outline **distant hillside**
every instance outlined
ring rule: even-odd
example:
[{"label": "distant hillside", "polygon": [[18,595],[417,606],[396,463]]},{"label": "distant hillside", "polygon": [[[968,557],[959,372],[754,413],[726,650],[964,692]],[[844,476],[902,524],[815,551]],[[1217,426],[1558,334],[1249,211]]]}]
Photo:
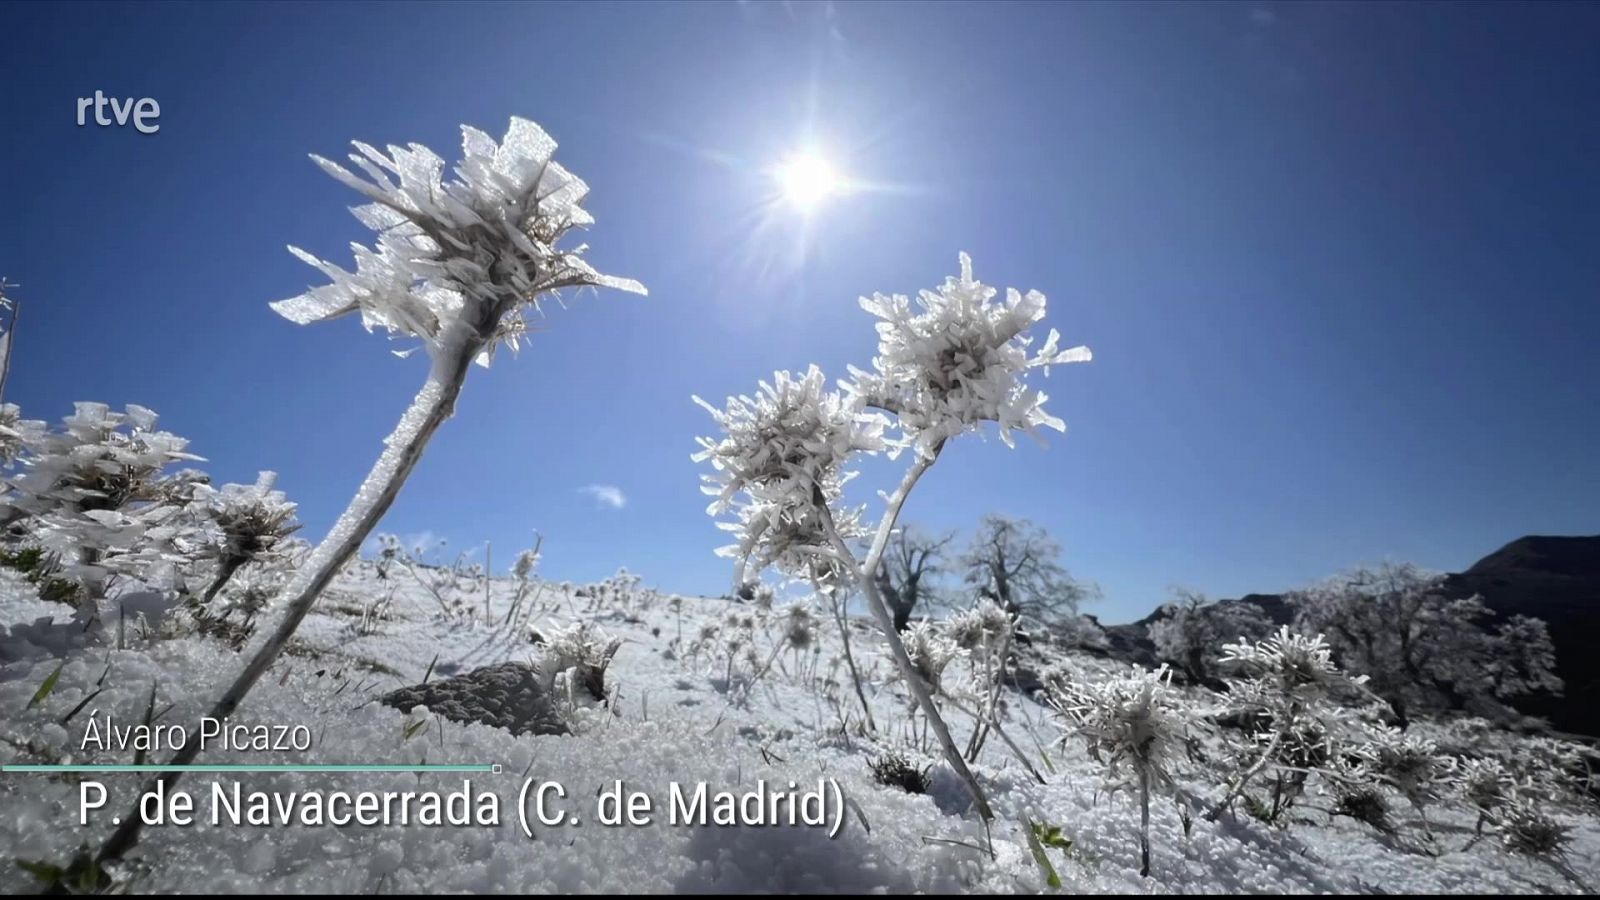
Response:
[{"label": "distant hillside", "polygon": [[[1446,588],[1452,596],[1464,597],[1478,594],[1499,616],[1525,615],[1546,621],[1557,653],[1557,670],[1567,687],[1561,697],[1530,698],[1519,705],[1526,714],[1547,717],[1556,729],[1600,737],[1600,648],[1589,646],[1600,634],[1600,535],[1590,536],[1528,536],[1514,540],[1461,573],[1447,575]],[[1160,608],[1137,622],[1105,627],[1113,656],[1150,665],[1155,663],[1154,648],[1148,637],[1149,627],[1164,616]],[[1258,606],[1279,625],[1292,621],[1294,611],[1281,594],[1251,594],[1221,603],[1248,603]]]}]

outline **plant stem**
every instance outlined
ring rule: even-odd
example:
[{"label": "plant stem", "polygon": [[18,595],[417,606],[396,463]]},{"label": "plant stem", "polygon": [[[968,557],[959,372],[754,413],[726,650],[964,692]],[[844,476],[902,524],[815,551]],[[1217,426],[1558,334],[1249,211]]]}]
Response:
[{"label": "plant stem", "polygon": [[1146,767],[1140,765],[1139,772],[1139,780],[1141,807],[1140,841],[1141,859],[1141,877],[1148,877],[1150,868],[1149,823],[1149,809],[1150,773]]},{"label": "plant stem", "polygon": [[[866,725],[869,731],[876,731],[876,726],[867,700],[865,696],[860,675],[853,657],[848,619],[844,610],[846,599],[841,599],[829,594],[830,603],[841,634],[844,654],[850,673],[853,686],[864,714]],[[813,587],[818,593],[822,592],[818,579],[813,578]]]},{"label": "plant stem", "polygon": [[202,604],[208,605],[232,577],[241,566],[247,561],[246,557],[235,555],[225,558],[219,568],[218,575],[202,597]]},{"label": "plant stem", "polygon": [[[256,682],[274,662],[322,592],[357,550],[392,504],[436,429],[452,415],[470,364],[482,340],[451,344],[444,357],[436,359],[433,371],[385,443],[385,448],[350,504],[285,591],[288,601],[284,618],[212,708],[208,716],[221,722],[233,713]],[[121,823],[97,854],[96,863],[119,859],[138,841],[142,820],[136,808],[125,814]],[[200,741],[190,741],[169,761],[173,765],[187,765],[199,754]],[[182,773],[169,770],[148,782],[141,796],[161,785],[170,789]],[[189,733],[199,733],[198,722]]]},{"label": "plant stem", "polygon": [[[907,685],[934,731],[946,759],[965,784],[985,824],[994,819],[994,814],[984,793],[956,745],[926,686],[916,671],[877,588],[874,577],[897,519],[910,492],[922,475],[931,467],[942,447],[942,442],[926,458],[919,455],[888,502],[888,506],[859,574],[859,579],[875,617]],[[840,554],[849,554],[849,548],[838,532],[824,502],[820,509],[831,540]]]}]

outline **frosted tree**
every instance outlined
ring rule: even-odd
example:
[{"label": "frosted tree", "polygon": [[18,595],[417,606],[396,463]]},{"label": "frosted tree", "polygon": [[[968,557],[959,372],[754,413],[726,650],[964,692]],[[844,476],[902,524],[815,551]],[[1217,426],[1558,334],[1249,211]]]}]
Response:
[{"label": "frosted tree", "polygon": [[937,536],[929,535],[910,525],[896,528],[877,574],[879,589],[891,611],[896,629],[903,632],[908,628],[912,616],[919,607],[927,605],[934,592],[933,581],[941,571],[944,553],[955,538],[953,531]]},{"label": "frosted tree", "polygon": [[1059,563],[1061,546],[1041,528],[1027,520],[992,514],[984,517],[971,544],[961,560],[967,582],[976,588],[980,596],[993,600],[1007,610],[1036,623],[1051,626],[1076,619],[1079,605],[1093,594],[1089,588],[1075,581]]},{"label": "frosted tree", "polygon": [[1491,628],[1492,613],[1479,597],[1453,599],[1446,593],[1443,575],[1427,573],[1410,564],[1386,564],[1373,568],[1359,568],[1292,596],[1297,606],[1297,628],[1324,633],[1343,668],[1369,677],[1368,687],[1390,704],[1403,727],[1416,713],[1452,709],[1500,712],[1508,699],[1540,691],[1559,691],[1563,685],[1554,673],[1555,653],[1543,621],[1516,615]]},{"label": "frosted tree", "polygon": [[[904,680],[934,731],[947,761],[967,786],[984,821],[994,818],[988,801],[955,744],[931,694],[901,640],[876,577],[904,504],[919,480],[937,460],[949,440],[993,421],[1008,447],[1017,431],[1036,433],[1040,426],[1064,431],[1064,422],[1044,412],[1045,395],[1024,382],[1028,370],[1091,359],[1086,347],[1061,350],[1054,329],[1036,352],[1026,331],[1045,315],[1046,299],[1040,292],[1009,290],[1003,302],[996,302],[997,290],[973,279],[970,258],[960,255],[961,273],[934,290],[923,290],[915,304],[908,296],[876,294],[859,302],[877,320],[878,351],[870,370],[850,369],[851,378],[830,392],[815,365],[800,377],[781,371],[754,396],[730,397],[722,410],[696,398],[712,415],[723,435],[702,439],[694,460],[711,463],[702,488],[714,498],[707,512],[732,517],[721,525],[738,539],[721,552],[736,558],[735,587],[745,584],[748,567],[796,570],[815,564],[836,570],[840,579],[862,589]],[[870,531],[842,501],[843,487],[855,474],[848,466],[855,455],[883,453],[894,459],[909,449],[911,461],[898,487],[882,496],[886,508]],[[851,537],[858,531],[870,536],[864,558],[859,558]]]},{"label": "frosted tree", "polygon": [[[417,341],[430,359],[430,371],[349,506],[283,591],[284,616],[209,713],[218,720],[230,715],[273,661],[337,571],[352,557],[393,502],[435,431],[451,415],[471,364],[488,365],[501,345],[517,350],[527,331],[526,315],[563,290],[602,286],[643,294],[640,283],[601,274],[583,259],[584,245],[565,250],[557,246],[568,232],[594,221],[582,207],[588,186],[553,159],[556,143],[532,121],[514,117],[501,142],[475,128],[463,126],[462,157],[447,176],[445,161],[423,145],[389,146],[386,152],[356,141],[350,160],[366,178],[329,159],[311,157],[326,172],[370,201],[352,212],[378,235],[373,247],[353,244],[354,272],[292,247],[291,252],[323,273],[330,283],[271,306],[282,316],[301,325],[357,313],[366,328]],[[137,840],[139,816],[129,815],[100,851],[99,860],[119,858]],[[172,761],[186,764],[198,752],[198,742],[191,742]]]}]

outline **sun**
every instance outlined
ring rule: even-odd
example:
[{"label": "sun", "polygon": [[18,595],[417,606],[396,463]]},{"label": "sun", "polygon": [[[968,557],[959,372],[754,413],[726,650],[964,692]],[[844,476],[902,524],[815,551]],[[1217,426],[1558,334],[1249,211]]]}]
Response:
[{"label": "sun", "polygon": [[775,176],[785,200],[801,211],[811,211],[826,199],[839,193],[844,183],[827,160],[819,155],[807,152],[794,155],[779,164],[774,170]]}]

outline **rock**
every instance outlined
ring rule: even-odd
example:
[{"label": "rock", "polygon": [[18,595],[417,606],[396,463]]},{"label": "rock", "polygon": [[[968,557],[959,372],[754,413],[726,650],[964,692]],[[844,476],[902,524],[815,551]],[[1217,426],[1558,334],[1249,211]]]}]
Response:
[{"label": "rock", "polygon": [[571,733],[558,713],[536,670],[520,662],[506,662],[477,669],[460,676],[400,689],[383,696],[380,701],[405,713],[420,705],[426,706],[429,711],[455,722],[484,724],[505,729],[514,734],[564,735]]}]

